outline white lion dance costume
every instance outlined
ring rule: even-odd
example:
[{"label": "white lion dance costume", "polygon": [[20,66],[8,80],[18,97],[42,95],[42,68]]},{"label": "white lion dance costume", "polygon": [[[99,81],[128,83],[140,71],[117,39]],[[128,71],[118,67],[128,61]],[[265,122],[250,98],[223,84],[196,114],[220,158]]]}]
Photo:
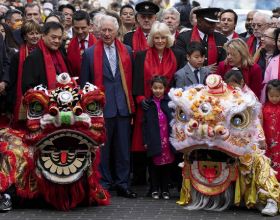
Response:
[{"label": "white lion dance costume", "polygon": [[270,159],[264,155],[264,150],[260,150],[265,146],[265,139],[261,123],[261,105],[253,93],[230,88],[223,82],[220,76],[214,74],[209,76],[206,81],[207,86],[199,85],[182,89],[172,89],[169,93],[171,100],[170,105],[175,111],[175,116],[171,123],[172,129],[171,142],[176,149],[184,153],[183,180],[179,204],[186,205],[186,209],[193,210],[203,209],[221,211],[233,204],[237,205],[244,204],[249,208],[256,206],[262,210],[262,214],[273,215],[277,215],[280,202],[280,189],[279,184],[275,176],[275,172],[270,166]]}]

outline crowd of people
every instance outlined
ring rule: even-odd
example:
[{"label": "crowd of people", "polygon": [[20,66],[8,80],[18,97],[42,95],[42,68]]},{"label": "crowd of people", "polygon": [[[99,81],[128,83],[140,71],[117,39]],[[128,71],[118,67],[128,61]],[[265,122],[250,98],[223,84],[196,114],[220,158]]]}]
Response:
[{"label": "crowd of people", "polygon": [[273,168],[280,172],[280,127],[280,116],[278,112],[280,108],[280,63],[279,59],[280,43],[280,8],[273,9],[272,16],[253,10],[248,13],[244,33],[236,33],[235,28],[238,23],[238,16],[233,9],[219,8],[201,8],[196,1],[182,0],[172,7],[167,1],[113,1],[108,9],[101,7],[99,1],[29,1],[24,5],[11,1],[4,1],[0,6],[0,96],[1,124],[9,123],[14,128],[24,127],[25,113],[22,101],[23,94],[32,87],[42,84],[50,89],[54,88],[57,74],[68,71],[72,77],[77,77],[81,87],[90,82],[105,90],[106,100],[104,111],[107,139],[101,150],[100,170],[102,175],[101,182],[104,188],[117,191],[117,195],[129,198],[136,198],[137,194],[131,190],[130,179],[134,185],[150,183],[149,195],[156,199],[170,199],[169,188],[172,184],[180,189],[181,171],[176,165],[183,160],[181,153],[175,152],[169,141],[171,112],[168,106],[168,90],[172,87],[184,88],[196,84],[204,84],[206,77],[211,73],[219,74],[231,87],[239,87],[245,92],[253,92],[263,104],[263,124],[267,142],[267,154],[271,158]]}]

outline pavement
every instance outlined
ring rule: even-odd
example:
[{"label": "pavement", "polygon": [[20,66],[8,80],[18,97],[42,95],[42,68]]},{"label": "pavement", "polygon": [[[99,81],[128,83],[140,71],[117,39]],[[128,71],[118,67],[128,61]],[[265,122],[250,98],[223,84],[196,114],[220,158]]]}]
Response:
[{"label": "pavement", "polygon": [[37,219],[44,220],[46,219],[51,220],[92,220],[90,219],[99,220],[138,220],[136,219],[151,220],[155,219],[162,220],[229,220],[233,219],[248,220],[268,219],[273,220],[280,220],[280,215],[273,217],[264,217],[256,210],[249,210],[245,208],[234,208],[221,212],[199,211],[189,211],[176,204],[179,195],[175,190],[171,190],[171,196],[170,200],[153,200],[152,198],[145,196],[148,187],[143,186],[141,187],[133,187],[132,189],[138,193],[138,199],[128,199],[120,197],[117,197],[115,192],[112,192],[111,204],[107,206],[78,207],[75,209],[68,212],[64,212],[55,210],[50,207],[39,205],[32,206],[24,204],[13,209],[12,211],[4,213],[0,213],[0,219],[11,220],[33,220]]}]

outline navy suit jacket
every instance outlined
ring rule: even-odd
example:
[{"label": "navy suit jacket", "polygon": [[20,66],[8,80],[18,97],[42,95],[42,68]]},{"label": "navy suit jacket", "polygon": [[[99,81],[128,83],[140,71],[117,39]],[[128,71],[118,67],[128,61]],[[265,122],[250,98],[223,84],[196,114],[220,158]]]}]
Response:
[{"label": "navy suit jacket", "polygon": [[[104,49],[103,52],[103,57],[94,57],[94,53],[95,45],[85,50],[82,60],[81,72],[80,77],[80,84],[82,88],[87,82],[94,83],[94,76],[93,59],[103,59],[103,85],[105,89],[105,93],[106,103],[104,109],[104,118],[110,118],[114,117],[118,115],[123,116],[129,116],[128,106],[122,84],[121,77],[119,69],[119,65],[117,65],[117,69],[114,77],[108,60]],[[132,60],[132,51],[130,47],[126,46],[128,50],[131,55]],[[117,64],[119,61],[117,55]]]}]

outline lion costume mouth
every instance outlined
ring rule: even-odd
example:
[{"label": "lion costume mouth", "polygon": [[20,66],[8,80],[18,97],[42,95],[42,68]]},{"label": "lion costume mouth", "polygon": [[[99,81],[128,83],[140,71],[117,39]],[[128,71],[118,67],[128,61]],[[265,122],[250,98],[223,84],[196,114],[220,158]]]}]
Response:
[{"label": "lion costume mouth", "polygon": [[80,132],[71,130],[64,129],[52,133],[48,135],[37,144],[36,148],[41,150],[39,150],[37,162],[38,166],[42,173],[45,178],[52,182],[62,184],[68,184],[77,181],[83,174],[90,164],[90,162],[95,158],[91,158],[93,154],[93,149],[98,147],[97,143]]},{"label": "lion costume mouth", "polygon": [[237,165],[237,160],[234,156],[224,152],[218,150],[210,149],[201,149],[197,148],[187,154],[185,160],[185,167],[183,172],[185,177],[191,180],[193,186],[196,190],[205,195],[209,196],[213,196],[222,193],[230,186],[231,182],[236,180],[238,174]]}]

